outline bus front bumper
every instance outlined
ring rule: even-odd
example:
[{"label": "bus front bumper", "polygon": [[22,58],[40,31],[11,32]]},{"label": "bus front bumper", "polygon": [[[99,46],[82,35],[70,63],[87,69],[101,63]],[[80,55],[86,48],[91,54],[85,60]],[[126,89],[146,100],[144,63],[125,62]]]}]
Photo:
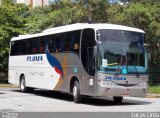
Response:
[{"label": "bus front bumper", "polygon": [[94,96],[123,96],[138,97],[146,97],[147,95],[148,90],[148,86],[137,86],[139,85],[130,87],[117,86],[119,85],[115,86],[98,85],[96,91],[96,95]]}]

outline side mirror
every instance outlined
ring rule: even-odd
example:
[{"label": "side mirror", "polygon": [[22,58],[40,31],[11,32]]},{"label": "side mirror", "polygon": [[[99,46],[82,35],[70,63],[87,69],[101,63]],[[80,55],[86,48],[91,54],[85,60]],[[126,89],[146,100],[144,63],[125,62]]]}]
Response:
[{"label": "side mirror", "polygon": [[145,56],[146,54],[145,59],[146,57],[149,62],[151,59],[151,54],[147,48],[147,44],[144,44],[145,52]]},{"label": "side mirror", "polygon": [[97,57],[97,46],[94,46],[93,49],[93,53],[94,55],[92,56]]}]

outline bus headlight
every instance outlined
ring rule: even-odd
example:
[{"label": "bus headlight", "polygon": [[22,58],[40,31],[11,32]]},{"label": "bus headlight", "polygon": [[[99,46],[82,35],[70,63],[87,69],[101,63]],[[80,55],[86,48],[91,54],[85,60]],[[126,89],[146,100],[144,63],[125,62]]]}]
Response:
[{"label": "bus headlight", "polygon": [[149,85],[148,84],[147,82],[143,82],[139,84],[140,87],[145,86]]},{"label": "bus headlight", "polygon": [[98,80],[98,84],[102,85],[106,85],[111,86],[114,84],[110,81],[102,80]]}]

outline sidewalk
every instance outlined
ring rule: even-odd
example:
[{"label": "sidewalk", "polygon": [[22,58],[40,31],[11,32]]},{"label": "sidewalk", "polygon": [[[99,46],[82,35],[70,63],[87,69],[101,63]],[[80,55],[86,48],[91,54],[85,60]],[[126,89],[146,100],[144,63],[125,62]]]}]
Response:
[{"label": "sidewalk", "polygon": [[19,86],[11,84],[6,84],[0,83],[0,88],[17,88]]},{"label": "sidewalk", "polygon": [[160,94],[147,94],[147,98],[160,98]]}]

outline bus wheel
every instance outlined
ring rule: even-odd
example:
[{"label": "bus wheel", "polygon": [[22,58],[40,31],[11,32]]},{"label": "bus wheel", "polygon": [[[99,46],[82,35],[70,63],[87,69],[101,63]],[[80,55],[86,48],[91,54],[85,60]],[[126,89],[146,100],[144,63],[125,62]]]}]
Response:
[{"label": "bus wheel", "polygon": [[74,81],[73,90],[73,98],[75,103],[77,103],[81,102],[82,98],[81,100],[80,90],[80,86],[78,81]]},{"label": "bus wheel", "polygon": [[31,89],[27,87],[26,86],[25,80],[25,76],[22,76],[20,80],[20,88],[21,92],[25,93],[30,91]]},{"label": "bus wheel", "polygon": [[123,99],[123,97],[113,97],[115,103],[121,103]]}]

